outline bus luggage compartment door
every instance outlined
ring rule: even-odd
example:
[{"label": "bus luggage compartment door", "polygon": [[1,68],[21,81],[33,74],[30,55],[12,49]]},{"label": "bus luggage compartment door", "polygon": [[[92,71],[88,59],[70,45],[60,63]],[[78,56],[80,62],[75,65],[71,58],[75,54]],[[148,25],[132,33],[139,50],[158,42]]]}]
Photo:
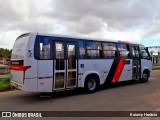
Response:
[{"label": "bus luggage compartment door", "polygon": [[37,73],[38,71],[38,76],[37,80],[38,80],[37,84],[38,84],[37,92],[52,92],[53,78],[53,66],[52,68],[53,64],[53,60],[38,60],[38,69]]}]

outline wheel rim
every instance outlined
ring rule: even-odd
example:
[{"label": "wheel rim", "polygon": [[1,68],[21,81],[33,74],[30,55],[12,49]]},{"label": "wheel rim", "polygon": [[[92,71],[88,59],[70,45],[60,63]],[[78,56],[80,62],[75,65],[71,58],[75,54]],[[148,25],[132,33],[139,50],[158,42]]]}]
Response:
[{"label": "wheel rim", "polygon": [[96,81],[94,79],[90,79],[88,83],[88,89],[91,91],[95,90],[96,86]]},{"label": "wheel rim", "polygon": [[143,79],[146,80],[148,79],[148,76],[145,72],[143,75]]}]

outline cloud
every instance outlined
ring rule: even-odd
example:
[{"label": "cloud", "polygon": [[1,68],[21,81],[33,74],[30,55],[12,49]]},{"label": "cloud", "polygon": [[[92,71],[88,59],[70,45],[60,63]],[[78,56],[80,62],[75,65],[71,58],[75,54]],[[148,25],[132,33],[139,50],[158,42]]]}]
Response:
[{"label": "cloud", "polygon": [[[66,22],[65,26],[75,32],[81,34],[91,34],[98,31],[103,33],[102,30],[105,26],[107,32],[112,32],[116,34],[117,34],[118,31],[120,35],[122,33],[125,32],[130,36],[129,34],[134,34],[131,36],[134,36],[136,31],[140,32],[138,36],[142,38],[148,35],[146,28],[149,29],[146,27],[152,26],[154,20],[155,20],[159,21],[154,17],[158,14],[160,5],[158,0],[152,0],[154,1],[147,0],[143,1],[139,0],[113,0],[115,1],[107,0],[98,0],[100,1],[92,0],[86,0],[82,2],[81,0],[66,0],[68,1],[60,0],[56,0],[52,1],[53,6],[53,10],[46,12],[47,15],[53,18],[57,18]],[[134,28],[133,32],[128,31],[126,30],[131,29]],[[152,32],[152,28],[150,31]],[[106,37],[107,39],[107,34]]]},{"label": "cloud", "polygon": [[1,30],[0,39],[0,48],[7,48],[12,49],[14,42],[17,37],[18,36],[23,33],[20,31],[4,31],[2,32]]},{"label": "cloud", "polygon": [[[123,40],[138,41],[141,39],[154,38],[158,39],[160,36],[160,32],[159,28],[160,22],[159,23],[160,15],[160,0],[144,0],[146,1],[138,0],[84,0],[86,1],[80,0],[27,0],[16,1],[14,0],[0,0],[0,8],[1,6],[0,15],[0,22],[1,20],[0,29],[0,40],[1,44],[0,47],[12,48],[14,41],[18,35],[24,32],[32,32],[53,33],[66,34],[76,36],[80,36],[97,38],[114,39]],[[6,43],[11,43],[8,47]]]}]

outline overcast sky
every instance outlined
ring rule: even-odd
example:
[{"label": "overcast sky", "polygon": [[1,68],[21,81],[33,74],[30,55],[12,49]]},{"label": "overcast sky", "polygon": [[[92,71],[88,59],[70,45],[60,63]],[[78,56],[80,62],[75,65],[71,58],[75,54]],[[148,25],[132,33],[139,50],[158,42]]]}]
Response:
[{"label": "overcast sky", "polygon": [[92,38],[110,39],[123,40],[135,41],[149,45],[160,45],[160,0],[0,0],[0,47],[12,49],[15,39],[21,34],[27,32],[55,33],[68,35],[81,36]]}]

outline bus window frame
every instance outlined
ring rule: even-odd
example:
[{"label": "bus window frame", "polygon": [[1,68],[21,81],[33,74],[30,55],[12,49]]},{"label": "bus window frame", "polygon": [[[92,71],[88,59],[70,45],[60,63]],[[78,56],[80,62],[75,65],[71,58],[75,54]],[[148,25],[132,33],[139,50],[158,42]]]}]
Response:
[{"label": "bus window frame", "polygon": [[[118,49],[117,44],[119,43],[114,42],[112,42],[108,41],[110,42],[106,41],[100,41],[88,40],[78,39],[78,46],[79,44],[79,42],[82,41],[84,42],[85,55],[84,58],[80,58],[79,55],[80,57],[79,53],[80,55],[79,51],[79,45],[78,47],[78,59],[81,59],[79,60],[84,59],[88,59],[92,60],[101,59],[119,59],[120,58]],[[87,41],[92,42],[100,42],[101,44],[101,50],[99,49],[88,49],[91,50],[99,50],[100,52],[100,57],[98,58],[87,58],[87,54],[86,43]],[[116,45],[116,50],[104,50],[103,47],[103,43],[111,43]],[[115,51],[115,57],[114,58],[108,57],[110,58],[104,58],[103,51]],[[101,54],[102,51],[102,56]]]},{"label": "bus window frame", "polygon": [[[130,44],[123,43],[119,42],[121,43],[117,43],[117,48],[118,54],[118,58],[122,58],[131,59],[132,58],[131,51]],[[118,44],[122,44],[126,45],[127,50],[119,50],[118,48]],[[128,55],[125,56],[121,56],[120,52],[122,51],[128,51],[129,52]]]},{"label": "bus window frame", "polygon": [[[90,40],[83,40],[85,41],[85,59],[103,59],[103,56],[101,56],[101,52],[99,51],[103,51],[102,45],[102,41],[98,41]],[[99,42],[101,46],[101,49],[96,49],[90,48],[92,49],[87,49],[87,45],[86,44],[88,42],[96,42],[94,43]],[[93,58],[88,58],[87,51],[88,50],[98,50],[99,52],[99,57]]]},{"label": "bus window frame", "polygon": [[[103,55],[103,59],[119,59],[119,50],[118,52],[117,43],[115,42],[109,42],[103,41],[105,42],[102,42],[102,47]],[[104,50],[103,43],[108,43],[115,44],[116,46],[115,45],[116,49],[117,50],[108,49],[110,50]],[[110,57],[106,58],[104,58],[104,51],[115,51],[115,55],[114,58]]]},{"label": "bus window frame", "polygon": [[[77,46],[78,52],[78,59],[86,59],[86,45],[85,40],[78,40],[78,47]],[[83,42],[84,48],[83,46],[84,52],[84,58],[79,57],[81,56],[80,53],[80,44],[79,43],[82,42]]]},{"label": "bus window frame", "polygon": [[[52,39],[51,41],[52,37],[48,36],[37,35],[35,40],[34,47],[34,58],[37,60],[53,60],[54,59],[53,55],[53,51],[51,51],[55,49],[53,47],[53,43]],[[50,48],[50,59],[41,59],[40,56],[40,39],[39,38],[42,37],[48,37],[49,38]]]}]

